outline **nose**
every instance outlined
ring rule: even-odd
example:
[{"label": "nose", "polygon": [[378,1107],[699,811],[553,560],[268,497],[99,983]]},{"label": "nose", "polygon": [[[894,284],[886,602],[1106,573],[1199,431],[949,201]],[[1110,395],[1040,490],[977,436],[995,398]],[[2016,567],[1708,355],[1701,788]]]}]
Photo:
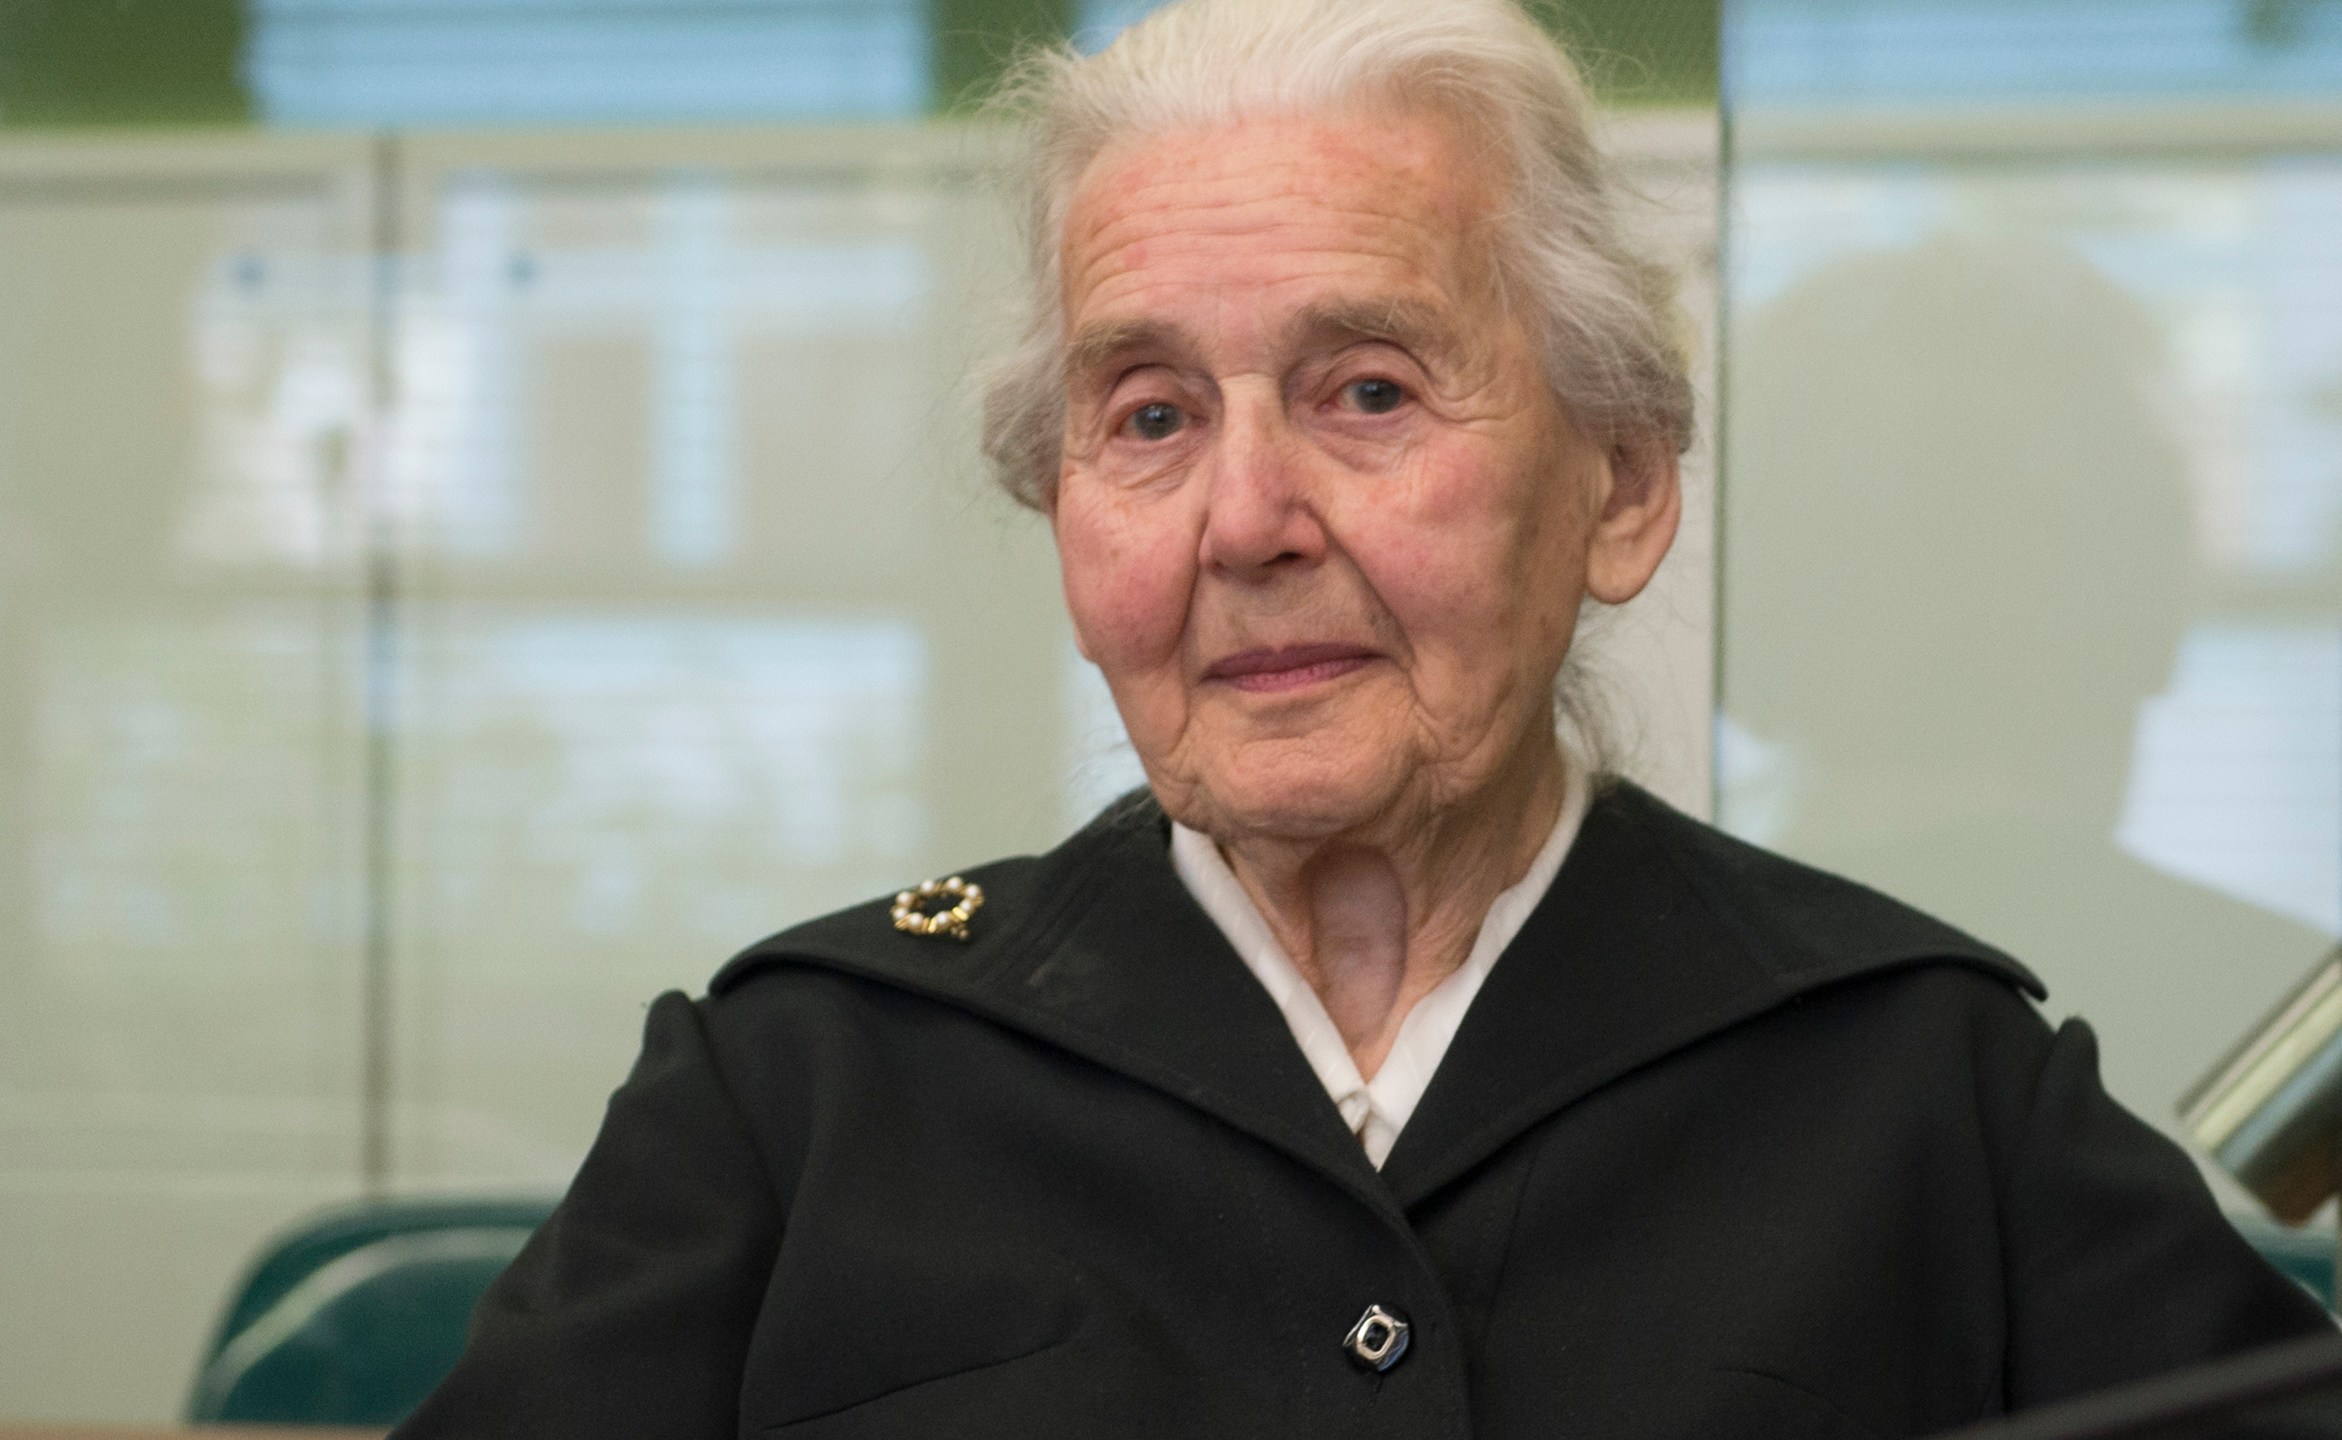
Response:
[{"label": "nose", "polygon": [[1326,554],[1327,536],[1311,497],[1302,443],[1288,422],[1279,395],[1230,395],[1209,461],[1209,490],[1199,560],[1206,569],[1248,578],[1314,562]]}]

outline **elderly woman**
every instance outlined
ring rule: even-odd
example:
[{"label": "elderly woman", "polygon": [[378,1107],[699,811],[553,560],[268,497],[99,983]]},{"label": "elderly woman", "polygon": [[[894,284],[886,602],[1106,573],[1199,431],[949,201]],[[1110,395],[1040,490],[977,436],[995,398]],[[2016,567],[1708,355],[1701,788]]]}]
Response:
[{"label": "elderly woman", "polygon": [[669,994],[568,1198],[484,1303],[458,1371],[401,1433],[420,1436],[1904,1436],[2318,1328],[2322,1314],[2228,1230],[2185,1157],[2103,1095],[2086,1027],[2046,1028],[2015,961],[1877,895],[1738,844],[1613,780],[1557,738],[1557,695],[1582,607],[1626,602],[1650,579],[1674,536],[1690,400],[1663,277],[1626,246],[1569,63],[1504,0],[1185,0],[1090,59],[1058,55],[1035,66],[1034,327],[995,388],[989,444],[1010,488],[1052,523],[1079,645],[1107,678],[1150,783],[1047,856],[1003,861],[777,935],[732,962],[700,1002]]}]

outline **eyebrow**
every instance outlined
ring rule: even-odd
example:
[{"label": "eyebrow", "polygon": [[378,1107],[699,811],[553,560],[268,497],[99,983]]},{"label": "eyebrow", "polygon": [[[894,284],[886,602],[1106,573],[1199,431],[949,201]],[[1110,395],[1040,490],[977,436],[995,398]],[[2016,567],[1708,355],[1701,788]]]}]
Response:
[{"label": "eyebrow", "polygon": [[1422,355],[1443,356],[1455,349],[1458,337],[1447,309],[1410,297],[1394,296],[1364,301],[1331,301],[1304,308],[1288,326],[1287,341],[1304,343],[1329,341],[1385,341]]},{"label": "eyebrow", "polygon": [[[1412,297],[1393,296],[1366,300],[1333,300],[1307,306],[1287,322],[1284,339],[1294,349],[1329,342],[1382,341],[1423,355],[1446,356],[1460,343],[1450,315],[1444,308]],[[1069,379],[1093,373],[1119,357],[1138,352],[1187,353],[1194,349],[1179,328],[1155,320],[1099,322],[1083,328],[1070,341],[1065,352],[1065,373]]]},{"label": "eyebrow", "polygon": [[1175,328],[1153,321],[1101,322],[1085,327],[1068,343],[1065,355],[1065,374],[1070,379],[1091,373],[1120,356],[1141,350],[1174,351],[1185,349]]}]

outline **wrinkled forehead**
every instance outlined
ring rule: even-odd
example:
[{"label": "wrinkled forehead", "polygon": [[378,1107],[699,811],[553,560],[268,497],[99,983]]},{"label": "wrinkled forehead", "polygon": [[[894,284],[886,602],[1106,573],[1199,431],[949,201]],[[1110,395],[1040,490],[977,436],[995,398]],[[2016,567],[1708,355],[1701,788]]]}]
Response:
[{"label": "wrinkled forehead", "polygon": [[1194,309],[1199,300],[1215,300],[1237,311],[1372,304],[1419,308],[1460,305],[1483,285],[1496,186],[1493,169],[1457,126],[1431,114],[1376,108],[1315,115],[1257,117],[1222,126],[1126,138],[1103,150],[1083,174],[1067,213],[1060,251],[1061,298],[1072,332],[1098,325],[1146,323],[1166,306]]}]

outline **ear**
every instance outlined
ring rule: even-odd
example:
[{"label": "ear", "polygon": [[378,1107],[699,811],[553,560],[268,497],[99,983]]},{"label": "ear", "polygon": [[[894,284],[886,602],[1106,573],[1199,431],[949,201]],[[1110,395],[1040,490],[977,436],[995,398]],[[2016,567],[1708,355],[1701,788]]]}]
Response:
[{"label": "ear", "polygon": [[1600,602],[1616,605],[1632,599],[1648,584],[1673,542],[1681,519],[1682,498],[1678,455],[1665,440],[1647,440],[1612,448],[1595,478],[1599,501],[1590,536],[1586,576],[1586,591]]}]

